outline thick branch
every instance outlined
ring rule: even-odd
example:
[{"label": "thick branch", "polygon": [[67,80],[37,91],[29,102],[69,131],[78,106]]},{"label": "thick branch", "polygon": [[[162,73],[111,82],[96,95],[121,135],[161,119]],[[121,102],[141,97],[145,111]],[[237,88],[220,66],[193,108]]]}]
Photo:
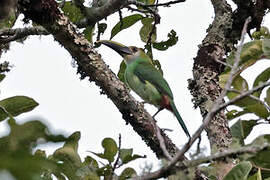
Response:
[{"label": "thick branch", "polygon": [[[76,28],[63,14],[58,14],[56,21],[44,22],[40,22],[45,29],[54,36],[55,40],[59,42],[71,55],[78,65],[78,72],[81,76],[82,79],[87,77],[90,81],[94,81],[101,89],[103,93],[107,95],[109,99],[113,102],[122,114],[124,120],[133,126],[134,130],[140,135],[145,142],[155,153],[159,157],[163,157],[163,153],[159,146],[159,142],[156,136],[155,130],[151,120],[153,120],[151,116],[144,108],[142,104],[138,102],[130,95],[128,90],[126,87],[107,66],[101,58],[101,57],[93,47],[82,34],[77,33]],[[168,137],[161,130],[161,134],[163,137],[165,142],[166,148],[172,157],[176,151],[176,147]],[[28,1],[21,0],[20,3],[24,3],[25,10],[29,10],[26,4]],[[28,18],[33,18],[29,15],[38,13],[36,12],[28,12]],[[31,3],[35,1],[31,1],[29,5],[31,8]],[[49,18],[50,21],[55,18]],[[38,19],[43,20],[43,18],[41,17]]]}]

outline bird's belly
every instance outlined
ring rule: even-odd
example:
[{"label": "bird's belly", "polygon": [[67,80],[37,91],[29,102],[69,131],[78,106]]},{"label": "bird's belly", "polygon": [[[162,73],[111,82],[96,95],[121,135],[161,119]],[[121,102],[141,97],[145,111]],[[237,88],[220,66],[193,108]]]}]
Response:
[{"label": "bird's belly", "polygon": [[130,88],[137,94],[146,102],[155,105],[156,107],[160,107],[160,101],[162,100],[162,96],[161,95],[155,87],[154,85],[147,81],[142,82],[137,76],[133,76],[132,78],[126,78],[126,80]]}]

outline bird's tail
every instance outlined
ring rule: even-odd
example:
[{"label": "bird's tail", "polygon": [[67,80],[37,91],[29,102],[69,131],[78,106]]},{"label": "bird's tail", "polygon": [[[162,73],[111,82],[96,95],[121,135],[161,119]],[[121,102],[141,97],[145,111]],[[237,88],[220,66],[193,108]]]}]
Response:
[{"label": "bird's tail", "polygon": [[177,109],[173,101],[174,100],[170,100],[170,105],[174,114],[176,117],[182,128],[187,136],[190,138],[190,135],[186,126]]}]

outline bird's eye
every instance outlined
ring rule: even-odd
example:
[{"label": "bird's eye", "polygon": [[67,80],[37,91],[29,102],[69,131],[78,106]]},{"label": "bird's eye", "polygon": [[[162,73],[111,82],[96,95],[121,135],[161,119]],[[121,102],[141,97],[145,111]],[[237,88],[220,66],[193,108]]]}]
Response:
[{"label": "bird's eye", "polygon": [[137,48],[135,47],[133,47],[131,48],[132,52],[137,52]]}]

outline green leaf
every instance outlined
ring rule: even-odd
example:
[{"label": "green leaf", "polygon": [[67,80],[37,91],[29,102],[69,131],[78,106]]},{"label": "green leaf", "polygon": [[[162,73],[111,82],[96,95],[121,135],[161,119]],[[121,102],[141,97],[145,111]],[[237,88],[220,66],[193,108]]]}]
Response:
[{"label": "green leaf", "polygon": [[223,180],[246,180],[250,171],[252,168],[252,164],[250,162],[246,161],[242,162],[241,162],[232,168],[230,172],[225,176]]},{"label": "green leaf", "polygon": [[118,149],[116,142],[111,138],[106,138],[102,141],[102,145],[104,149],[104,157],[108,160],[110,161],[108,162],[112,162],[114,161],[114,157],[117,153]]},{"label": "green leaf", "polygon": [[[14,116],[17,116],[23,113],[33,110],[38,104],[34,99],[24,96],[14,96],[0,101],[0,122],[8,117],[7,111],[10,115]],[[2,109],[3,108],[5,109]]]},{"label": "green leaf", "polygon": [[249,180],[262,180],[261,171],[261,169],[259,168],[257,173],[256,173],[252,176],[247,179]]},{"label": "green leaf", "polygon": [[155,0],[138,0],[136,1],[141,2],[148,5],[150,4],[154,4],[155,2]]},{"label": "green leaf", "polygon": [[107,28],[107,24],[105,23],[99,23],[98,26],[98,33],[100,34],[104,34],[104,33]]},{"label": "green leaf", "polygon": [[226,113],[226,115],[228,120],[231,120],[241,116],[247,113],[249,113],[249,111],[245,110],[242,111],[232,110]]},{"label": "green leaf", "polygon": [[120,157],[122,164],[126,164],[129,163],[129,162],[139,158],[144,158],[144,156],[136,155],[138,154],[132,155],[133,151],[133,149],[120,149]]},{"label": "green leaf", "polygon": [[[270,67],[264,70],[264,71],[257,76],[253,84],[253,87],[255,87],[259,85],[261,83],[268,81],[270,78]],[[253,95],[257,97],[261,97],[260,96],[262,90],[255,92]]]},{"label": "green leaf", "polygon": [[270,88],[268,88],[266,92],[266,96],[265,101],[268,105],[269,107],[270,105]]},{"label": "green leaf", "polygon": [[154,26],[150,20],[145,20],[141,22],[144,24],[143,25],[139,32],[141,40],[146,43],[147,43],[148,40],[151,32],[153,31],[152,35],[151,36],[151,41],[152,43],[155,42],[156,38],[156,27],[154,27]]},{"label": "green leaf", "polygon": [[90,156],[87,156],[84,161],[83,164],[91,167],[98,168],[98,164],[96,160]]},{"label": "green leaf", "polygon": [[[262,44],[261,40],[255,40],[244,44],[240,57],[239,69],[236,75],[238,75],[247,68],[254,64],[255,63],[262,58],[263,53],[262,48]],[[226,60],[227,64],[228,64],[232,66],[234,65],[236,52],[234,51],[232,51]],[[230,67],[226,67],[225,70],[228,74],[230,71]]]},{"label": "green leaf", "polygon": [[270,39],[263,39],[262,42],[262,48],[264,55],[268,58],[270,58]]},{"label": "green leaf", "polygon": [[75,22],[79,22],[80,20],[84,18],[84,17],[79,8],[76,7],[72,1],[66,1],[64,7],[62,9],[65,15],[68,16],[71,21],[75,23]]},{"label": "green leaf", "polygon": [[[233,79],[232,86],[232,88],[240,92],[241,92],[245,91],[249,89],[247,81],[241,76],[239,75]],[[234,105],[241,106],[239,107],[244,107],[248,105],[257,103],[257,101],[249,97],[246,97],[242,99],[235,102]],[[232,92],[228,92],[227,95],[228,98],[231,99],[232,99],[239,95],[241,93]]]},{"label": "green leaf", "polygon": [[168,33],[168,40],[159,42],[155,42],[153,43],[153,47],[156,49],[161,50],[163,51],[168,49],[170,47],[176,44],[178,40],[178,36],[177,36],[175,31],[173,30],[172,29],[170,33]]},{"label": "green leaf", "polygon": [[[245,156],[247,156],[249,161],[250,161],[258,168],[264,169],[262,168],[270,169],[270,148],[267,148],[260,151],[255,154],[250,154]],[[250,145],[251,146],[257,146],[259,147],[263,145],[270,144],[270,134],[265,134],[267,135],[262,135],[256,138]]]},{"label": "green leaf", "polygon": [[248,60],[253,59],[260,59],[263,53],[262,48],[262,41],[256,40],[249,42],[245,44],[244,45],[241,52],[240,59],[241,57],[240,65],[244,63]]},{"label": "green leaf", "polygon": [[100,178],[96,172],[88,166],[84,166],[80,168],[76,171],[76,176],[81,177],[79,178],[77,179],[88,180],[100,180]]},{"label": "green leaf", "polygon": [[238,120],[235,124],[232,125],[230,129],[231,129],[231,133],[233,137],[237,138],[241,144],[242,145],[244,145],[244,139],[249,135],[253,128],[253,127],[257,125],[257,121],[253,120],[246,121],[242,120]]},{"label": "green leaf", "polygon": [[117,153],[118,149],[116,142],[111,138],[104,138],[102,142],[102,145],[104,149],[104,152],[102,153],[97,153],[91,152],[101,158],[108,160],[110,163],[114,161],[114,158]]},{"label": "green leaf", "polygon": [[92,27],[88,26],[88,27],[84,29],[83,33],[85,37],[88,41],[92,43],[93,41],[92,37],[93,39],[93,34],[95,27],[95,26]]},{"label": "green leaf", "polygon": [[144,25],[152,24],[154,22],[154,18],[150,17],[146,17],[146,18],[141,19],[141,23]]},{"label": "green leaf", "polygon": [[128,28],[140,20],[144,18],[141,14],[134,14],[123,18],[122,21],[117,23],[113,28],[111,32],[111,36],[110,39],[111,39],[117,34],[121,31]]},{"label": "green leaf", "polygon": [[0,74],[0,82],[7,76],[4,74]]},{"label": "green leaf", "polygon": [[120,80],[126,84],[125,77],[126,64],[125,64],[124,60],[123,60],[120,65],[120,67],[117,75]]},{"label": "green leaf", "polygon": [[257,103],[248,105],[245,107],[244,108],[245,111],[247,111],[251,112],[255,114],[261,118],[265,118],[264,119],[268,118],[270,114],[267,109],[262,103],[258,102]]},{"label": "green leaf", "polygon": [[133,177],[137,175],[136,171],[132,168],[129,167],[124,169],[119,177],[119,180],[125,180]]},{"label": "green leaf", "polygon": [[228,70],[224,72],[219,75],[219,83],[220,87],[224,89],[225,87],[225,85],[230,75],[230,70],[229,72]]}]

